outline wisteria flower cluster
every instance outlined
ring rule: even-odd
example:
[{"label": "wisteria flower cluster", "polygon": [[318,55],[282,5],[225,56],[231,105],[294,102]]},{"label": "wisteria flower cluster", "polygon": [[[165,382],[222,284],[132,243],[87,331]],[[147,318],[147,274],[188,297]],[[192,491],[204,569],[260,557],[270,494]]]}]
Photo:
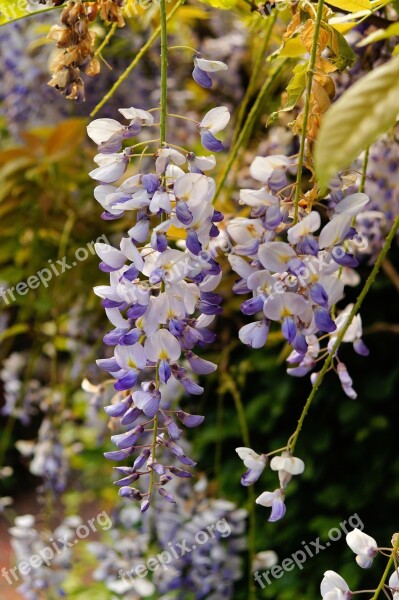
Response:
[{"label": "wisteria flower cluster", "polygon": [[[241,278],[234,286],[235,294],[251,293],[252,297],[242,303],[241,310],[245,315],[262,317],[240,328],[239,336],[242,342],[253,348],[260,348],[265,345],[271,325],[275,322],[280,323],[282,336],[294,348],[288,359],[290,367],[288,371],[291,375],[302,376],[312,371],[321,352],[319,340],[320,336],[334,339],[346,313],[334,317],[336,304],[344,297],[345,271],[359,265],[354,250],[364,244],[364,239],[358,235],[353,223],[355,218],[369,201],[368,195],[357,192],[341,198],[330,212],[328,222],[322,227],[322,218],[318,210],[302,211],[298,223],[292,221],[292,201],[284,193],[289,187],[289,173],[295,167],[294,160],[282,155],[273,155],[266,157],[257,156],[250,166],[251,177],[264,184],[260,189],[241,189],[240,194],[240,203],[251,208],[250,218],[239,217],[231,220],[226,227],[235,244],[229,258],[232,267]],[[360,354],[367,354],[367,349],[361,339],[361,324],[359,316],[357,331],[348,332],[345,341],[354,341],[355,350]],[[345,390],[351,397],[355,396],[345,365],[337,358],[337,371]]]},{"label": "wisteria flower cluster", "polygon": [[[204,173],[215,166],[215,156],[200,156],[164,143],[156,151],[154,164],[144,171],[141,159],[138,173],[113,186],[125,173],[136,149],[141,143],[122,149],[123,141],[138,136],[143,128],[155,127],[153,112],[131,107],[120,111],[127,124],[111,119],[97,119],[88,126],[88,135],[98,146],[99,154],[94,158],[98,166],[89,175],[100,183],[95,190],[95,197],[104,209],[103,220],[116,220],[131,210],[135,216],[135,224],[121,240],[119,249],[99,243],[94,247],[101,260],[100,269],[110,274],[110,286],[98,286],[94,292],[101,297],[108,317],[114,327],[104,338],[105,344],[115,347],[113,357],[98,360],[99,366],[110,373],[115,380],[116,399],[105,411],[111,416],[120,418],[121,425],[129,427],[126,432],[111,437],[118,450],[105,454],[108,459],[123,461],[137,449],[141,449],[132,467],[117,467],[124,476],[119,482],[121,496],[141,500],[141,511],[148,510],[155,485],[163,497],[171,503],[174,499],[163,486],[174,476],[185,478],[191,476],[187,468],[196,464],[177,442],[182,434],[177,423],[193,428],[203,422],[203,417],[169,409],[163,402],[161,386],[173,378],[190,394],[201,394],[204,389],[190,377],[190,372],[202,375],[214,372],[216,365],[198,356],[193,350],[215,340],[214,334],[209,328],[216,314],[221,312],[221,297],[214,291],[221,279],[221,270],[209,249],[211,240],[219,234],[217,224],[224,218],[212,205],[216,183]],[[215,136],[229,123],[230,115],[226,107],[218,107],[210,110],[198,125],[201,142],[206,149],[216,152],[223,150],[223,144]],[[165,449],[183,465],[183,469],[158,463],[156,452],[158,447]],[[142,476],[149,476],[148,490],[144,492],[130,486]],[[170,230],[178,231],[179,243],[175,244]],[[210,67],[206,61],[199,63],[204,71]],[[140,389],[132,390],[139,382]]]},{"label": "wisteria flower cluster", "polygon": [[[37,529],[34,516],[30,514],[15,517],[14,525],[9,530],[11,537],[11,543],[17,562],[29,565],[29,561],[33,555],[40,559],[39,553],[48,547],[50,541],[56,540],[56,554],[52,552],[53,556],[52,560],[40,560],[40,564],[36,568],[24,570],[22,584],[17,588],[19,593],[27,600],[40,600],[44,593],[48,596],[54,595],[61,596],[65,595],[62,585],[71,567],[72,561],[72,552],[69,542],[74,539],[76,528],[82,522],[79,516],[68,516],[51,532]],[[12,583],[11,574],[7,574],[10,583]]]},{"label": "wisteria flower cluster", "polygon": [[[152,557],[150,553],[150,535],[149,528],[151,517],[142,516],[136,506],[122,504],[115,515],[117,526],[112,532],[112,546],[106,542],[91,542],[88,549],[97,557],[98,565],[94,573],[94,579],[105,581],[108,589],[127,598],[146,597],[156,593],[158,597],[166,600],[172,593],[176,599],[181,600],[194,593],[197,599],[233,598],[234,584],[242,575],[242,561],[240,555],[245,546],[244,538],[246,511],[225,500],[214,500],[206,497],[207,482],[201,479],[194,487],[189,480],[178,484],[175,480],[172,484],[177,504],[171,505],[157,499],[156,504],[158,518],[155,523],[155,534],[162,552]],[[165,556],[165,565],[153,569],[152,579],[137,576],[144,565],[154,563]],[[215,535],[208,535],[206,542],[199,545],[194,540],[198,532],[206,532],[211,525]],[[215,527],[219,523],[219,532]]]}]

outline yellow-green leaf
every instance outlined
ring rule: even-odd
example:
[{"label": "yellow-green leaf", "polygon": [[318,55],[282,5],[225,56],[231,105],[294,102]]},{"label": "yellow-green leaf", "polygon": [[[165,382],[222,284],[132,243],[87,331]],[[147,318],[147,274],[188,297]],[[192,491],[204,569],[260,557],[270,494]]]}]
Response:
[{"label": "yellow-green leaf", "polygon": [[379,29],[375,31],[362,40],[357,44],[358,47],[362,47],[375,42],[390,38],[390,37],[399,35],[399,23],[395,23],[391,25],[386,29]]},{"label": "yellow-green leaf", "polygon": [[399,56],[384,65],[370,72],[347,90],[327,111],[321,125],[315,147],[315,160],[316,172],[320,186],[324,189],[328,184],[331,178],[341,169],[349,166],[357,158],[360,153],[374,142],[395,124],[399,113]]},{"label": "yellow-green leaf", "polygon": [[[33,14],[31,10],[28,10],[26,0],[19,0],[18,2],[15,0],[0,0],[0,26],[10,23],[14,21],[22,18],[27,17]],[[44,6],[37,12],[46,12],[55,8],[53,7],[48,7]]]},{"label": "yellow-green leaf", "polygon": [[281,109],[271,114],[267,122],[267,127],[274,122],[278,116],[280,112],[286,112],[292,110],[296,105],[302,96],[305,90],[307,78],[308,65],[308,61],[305,63],[296,65],[293,70],[294,74],[287,87],[287,98],[285,106]]},{"label": "yellow-green leaf", "polygon": [[281,57],[294,58],[302,56],[308,52],[298,36],[293,38],[288,39],[279,53],[277,54]]},{"label": "yellow-green leaf", "polygon": [[354,13],[361,10],[371,10],[371,4],[369,0],[328,0],[328,4],[335,7],[351,13]]},{"label": "yellow-green leaf", "polygon": [[229,10],[235,7],[236,5],[236,0],[200,0],[204,3],[216,8],[224,10]]}]

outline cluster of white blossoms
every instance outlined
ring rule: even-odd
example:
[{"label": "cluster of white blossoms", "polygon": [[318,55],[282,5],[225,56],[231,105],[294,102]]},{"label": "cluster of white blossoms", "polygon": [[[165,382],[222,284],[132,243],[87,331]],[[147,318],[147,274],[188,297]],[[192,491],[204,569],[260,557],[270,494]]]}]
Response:
[{"label": "cluster of white blossoms", "polygon": [[[356,561],[359,566],[363,568],[370,568],[374,559],[378,553],[382,553],[389,550],[394,557],[395,569],[391,575],[387,584],[382,580],[383,589],[386,595],[394,600],[399,600],[399,571],[396,560],[397,547],[396,540],[397,534],[394,535],[392,540],[393,548],[379,548],[375,539],[357,528],[347,534],[346,539],[347,543],[350,548],[356,555]],[[320,589],[323,600],[348,600],[352,598],[354,594],[363,593],[362,589],[355,592],[351,591],[346,581],[340,575],[333,571],[329,570],[324,575]],[[370,592],[370,590],[365,590],[364,592]]]}]

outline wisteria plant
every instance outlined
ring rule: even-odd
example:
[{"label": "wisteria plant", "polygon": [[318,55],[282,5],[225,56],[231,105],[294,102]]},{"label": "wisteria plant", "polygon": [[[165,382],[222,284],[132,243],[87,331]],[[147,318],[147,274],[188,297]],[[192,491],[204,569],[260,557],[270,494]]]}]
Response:
[{"label": "wisteria plant", "polygon": [[[62,556],[21,575],[18,593],[29,600],[85,597],[74,568],[80,562],[91,565],[92,592],[106,598],[220,599],[311,598],[315,591],[289,573],[278,587],[257,585],[259,571],[277,568],[275,549],[306,547],[304,531],[325,533],[333,523],[329,509],[363,510],[362,489],[352,488],[352,472],[326,465],[325,448],[342,463],[352,448],[342,450],[337,424],[325,424],[316,404],[333,390],[334,415],[358,415],[393,436],[392,461],[397,449],[395,417],[373,417],[359,373],[371,368],[373,344],[363,340],[373,327],[363,327],[361,312],[384,277],[391,297],[399,288],[394,261],[399,224],[398,143],[399,51],[398,2],[385,0],[222,0],[141,2],[137,0],[29,0],[20,3],[0,2],[0,61],[4,74],[1,121],[5,141],[0,163],[5,185],[0,195],[5,221],[2,340],[2,416],[7,420],[0,455],[6,459],[0,479],[11,480],[16,459],[40,480],[38,516],[14,513],[9,494],[0,499],[0,510],[14,525],[9,529],[18,564],[27,561],[60,531],[65,533]],[[399,599],[398,528],[394,515],[381,513],[386,522],[378,534],[394,529],[391,547],[383,547],[357,527],[345,536],[359,566],[368,569],[378,554],[389,557],[377,588],[354,591],[360,576],[326,569],[320,590],[324,600],[343,600],[361,594]],[[113,527],[98,540],[67,544],[84,524],[85,500],[112,513]],[[373,498],[390,481],[389,499],[397,502],[399,461],[365,493]],[[327,509],[302,529],[301,506],[325,494]],[[366,475],[376,450],[370,440],[358,460]],[[361,445],[370,433],[363,428],[354,440]],[[329,481],[345,489],[335,497]],[[20,207],[33,202],[38,201],[31,214]],[[19,459],[9,454],[13,436]],[[398,325],[390,322],[389,335],[398,335]],[[98,271],[87,248],[100,260]],[[66,263],[69,248],[77,259]],[[326,491],[317,486],[322,473]],[[16,243],[13,223],[20,223]],[[67,515],[56,515],[60,504]]]}]

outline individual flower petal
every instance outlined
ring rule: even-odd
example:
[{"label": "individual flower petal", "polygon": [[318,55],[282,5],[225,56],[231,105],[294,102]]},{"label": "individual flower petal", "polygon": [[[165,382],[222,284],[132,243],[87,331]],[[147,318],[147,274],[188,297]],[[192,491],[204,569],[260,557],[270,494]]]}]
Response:
[{"label": "individual flower petal", "polygon": [[329,570],[324,573],[324,577],[321,583],[320,589],[323,599],[332,600],[344,600],[349,599],[351,595],[348,584],[346,582],[340,575],[333,571]]},{"label": "individual flower petal", "polygon": [[154,123],[154,118],[152,114],[144,110],[131,107],[132,108],[120,109],[117,110],[127,119],[133,120],[138,119],[144,124],[150,126]]},{"label": "individual flower petal", "polygon": [[107,265],[117,270],[121,268],[124,264],[126,260],[124,254],[115,248],[108,244],[99,242],[94,244],[95,251],[102,261]]},{"label": "individual flower petal", "polygon": [[230,118],[230,114],[227,107],[217,107],[210,110],[204,117],[199,125],[201,129],[207,129],[211,134],[215,134],[221,131],[226,127],[229,122]]},{"label": "individual flower petal", "polygon": [[354,216],[361,212],[366,205],[369,201],[369,198],[366,194],[358,192],[350,195],[346,197],[342,200],[336,205],[334,210],[334,214],[345,214]]},{"label": "individual flower petal", "polygon": [[259,245],[258,254],[259,259],[263,267],[273,272],[282,273],[287,270],[287,264],[289,260],[298,257],[295,251],[288,243],[282,242],[266,242]]},{"label": "individual flower petal", "polygon": [[289,159],[285,156],[281,155],[273,155],[266,157],[261,157],[259,156],[255,158],[250,167],[250,173],[253,178],[260,182],[267,183],[270,178],[273,174],[275,170],[279,170],[284,171],[288,167],[290,163]]},{"label": "individual flower petal", "polygon": [[195,56],[194,57],[194,65],[199,67],[202,70],[206,72],[215,72],[229,69],[228,66],[223,62],[219,61],[215,61],[209,60]]},{"label": "individual flower petal", "polygon": [[351,214],[344,213],[336,215],[321,231],[319,237],[319,248],[321,249],[333,247],[344,239],[351,226],[352,218]]},{"label": "individual flower petal", "polygon": [[90,138],[98,145],[102,143],[106,142],[116,133],[122,132],[124,128],[119,122],[113,119],[105,118],[93,120],[87,127],[87,133]]},{"label": "individual flower petal", "polygon": [[152,336],[146,339],[144,346],[145,356],[152,362],[156,363],[160,360],[167,360],[174,361],[178,360],[181,354],[181,346],[177,339],[166,329],[160,329]]},{"label": "individual flower petal", "polygon": [[390,577],[388,584],[391,589],[394,593],[393,594],[393,600],[399,600],[399,569],[395,571],[394,571]]},{"label": "individual flower petal", "polygon": [[263,347],[266,343],[270,327],[268,323],[264,320],[250,323],[242,327],[239,331],[239,338],[241,342],[253,348],[259,348]]},{"label": "individual flower petal", "polygon": [[195,66],[192,72],[192,76],[195,82],[202,87],[206,89],[210,89],[212,86],[212,82],[213,84],[211,77],[203,70],[197,66]]},{"label": "individual flower petal", "polygon": [[320,213],[313,211],[305,217],[299,222],[288,230],[287,236],[290,243],[295,244],[299,242],[300,238],[305,236],[318,230],[320,226],[321,222]]}]

